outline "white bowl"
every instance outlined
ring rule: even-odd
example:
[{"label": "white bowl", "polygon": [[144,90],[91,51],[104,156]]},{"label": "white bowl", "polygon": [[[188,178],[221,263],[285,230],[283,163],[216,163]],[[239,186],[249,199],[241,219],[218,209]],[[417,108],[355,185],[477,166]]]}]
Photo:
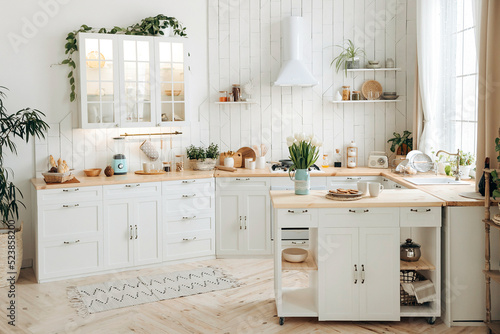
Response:
[{"label": "white bowl", "polygon": [[300,248],[288,248],[283,250],[282,255],[283,253],[283,257],[286,261],[296,263],[305,261],[308,255],[308,251],[304,249]]}]

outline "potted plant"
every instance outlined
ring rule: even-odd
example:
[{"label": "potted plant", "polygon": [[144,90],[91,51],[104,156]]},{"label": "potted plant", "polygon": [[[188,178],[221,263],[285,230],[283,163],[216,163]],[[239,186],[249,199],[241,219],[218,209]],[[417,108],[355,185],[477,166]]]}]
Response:
[{"label": "potted plant", "polygon": [[[37,136],[38,138],[43,137],[49,127],[47,123],[42,120],[43,113],[35,109],[26,108],[12,114],[8,114],[3,102],[6,96],[4,91],[6,88],[0,86],[0,126],[1,130],[0,139],[0,208],[2,223],[6,228],[0,228],[0,287],[6,286],[9,282],[7,280],[7,272],[16,272],[16,281],[18,277],[22,262],[23,251],[22,242],[22,222],[20,228],[15,228],[15,224],[19,217],[19,206],[26,207],[20,200],[23,196],[19,189],[9,179],[12,170],[4,165],[4,157],[6,149],[12,153],[17,155],[16,138],[23,140],[27,143],[31,137]],[[15,264],[11,263],[12,258],[7,256],[15,254]],[[12,251],[16,253],[9,253]]]},{"label": "potted plant", "polygon": [[[471,167],[475,162],[475,157],[469,152],[465,153],[461,150],[459,150],[460,162],[459,170],[460,174],[463,179],[470,179],[470,173]],[[456,169],[456,161],[453,161],[449,164],[451,165],[449,169],[451,173],[451,171],[452,167]]]},{"label": "potted plant", "polygon": [[190,161],[193,170],[213,170],[215,167],[219,153],[218,145],[211,143],[207,149],[200,147],[195,147],[194,145],[190,145],[186,150],[187,152],[187,157]]},{"label": "potted plant", "polygon": [[391,143],[391,147],[390,148],[391,152],[395,152],[397,156],[398,155],[407,155],[412,149],[413,151],[413,138],[410,138],[412,132],[405,130],[402,135],[396,132],[393,133],[394,137],[388,140],[387,143]]},{"label": "potted plant", "polygon": [[[289,175],[295,185],[295,195],[305,195],[309,194],[310,186],[310,181],[309,168],[318,160],[319,154],[319,148],[322,144],[322,142],[318,140],[312,135],[307,136],[303,133],[298,133],[287,138],[288,149],[290,155],[289,157],[293,163],[289,170]],[[292,170],[294,173],[294,178],[291,174]]]},{"label": "potted plant", "polygon": [[356,48],[351,40],[348,39],[346,47],[339,45],[335,45],[343,50],[337,57],[335,57],[332,61],[330,65],[331,67],[335,63],[336,72],[338,73],[343,66],[345,70],[345,74],[347,77],[347,69],[356,69],[360,67],[359,62],[359,56],[365,55],[365,51],[360,48]]}]

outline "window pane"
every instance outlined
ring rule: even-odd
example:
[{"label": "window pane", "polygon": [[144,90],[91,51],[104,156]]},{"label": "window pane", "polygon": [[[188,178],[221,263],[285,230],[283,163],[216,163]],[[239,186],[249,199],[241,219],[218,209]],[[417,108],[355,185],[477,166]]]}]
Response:
[{"label": "window pane", "polygon": [[172,64],[170,63],[160,63],[160,81],[172,81]]},{"label": "window pane", "polygon": [[137,88],[137,101],[149,101],[150,99],[150,88],[149,83],[138,83]]},{"label": "window pane", "polygon": [[463,79],[461,78],[457,78],[456,83],[456,90],[455,103],[456,103],[455,107],[455,112],[453,116],[450,118],[453,120],[461,120],[462,116],[463,95],[463,84],[462,86]]},{"label": "window pane", "polygon": [[463,32],[461,33],[456,34],[456,54],[455,52],[456,60],[456,75],[462,75],[463,69],[463,61],[462,63],[463,55]]},{"label": "window pane", "polygon": [[113,82],[101,82],[101,87],[100,91],[101,101],[107,101],[111,102],[113,101],[114,91],[113,86]]},{"label": "window pane", "polygon": [[114,123],[114,107],[113,103],[103,103],[101,104],[102,112],[102,122],[105,123]]},{"label": "window pane", "polygon": [[135,61],[136,59],[136,45],[135,41],[123,41],[124,53],[124,60],[129,61]]},{"label": "window pane", "polygon": [[87,58],[88,60],[89,53],[94,52],[92,51],[97,52],[99,51],[98,46],[98,40],[96,39],[86,39],[85,42],[85,49],[87,54]]},{"label": "window pane", "polygon": [[463,4],[464,8],[463,7],[464,17],[464,27],[462,28],[466,29],[474,26],[474,22],[473,15],[474,12],[473,7],[473,1],[471,0],[463,0]]},{"label": "window pane", "polygon": [[112,60],[113,58],[113,51],[112,40],[108,39],[102,39],[98,42],[100,43],[100,48],[99,52],[103,55],[106,60]]},{"label": "window pane", "polygon": [[88,123],[100,123],[100,104],[98,103],[88,103],[87,106],[87,111]]},{"label": "window pane", "polygon": [[150,80],[149,76],[150,72],[150,63],[140,62],[137,64],[138,68],[138,76],[137,80],[140,81],[148,81]]},{"label": "window pane", "polygon": [[476,118],[476,75],[464,77],[463,82],[464,83],[463,88],[463,119],[469,121],[474,121]]},{"label": "window pane", "polygon": [[477,72],[476,68],[476,56],[475,33],[475,29],[470,29],[464,32],[464,52],[463,56],[464,64],[464,74],[469,74]]},{"label": "window pane", "polygon": [[164,101],[172,101],[173,97],[173,87],[171,83],[162,83],[161,86],[161,100]]},{"label": "window pane", "polygon": [[99,101],[99,93],[100,95],[99,88],[99,82],[87,82],[87,100],[90,101]]},{"label": "window pane", "polygon": [[174,121],[184,121],[185,119],[185,104],[183,103],[174,103]]},{"label": "window pane", "polygon": [[140,61],[149,61],[149,44],[151,44],[147,41],[138,41],[137,44],[137,59]]},{"label": "window pane", "polygon": [[127,81],[136,81],[136,62],[124,62],[124,80]]},{"label": "window pane", "polygon": [[150,103],[139,103],[137,104],[138,112],[138,121],[141,122],[150,122],[151,120],[151,107]]},{"label": "window pane", "polygon": [[184,69],[183,64],[173,64],[173,80],[176,82],[183,82],[184,80]]},{"label": "window pane", "polygon": [[106,61],[104,66],[100,69],[101,73],[101,80],[109,81],[113,81],[113,62],[111,61]]},{"label": "window pane", "polygon": [[463,0],[456,0],[457,10],[456,8],[457,14],[457,18],[456,23],[457,21],[456,31],[460,31],[463,30]]},{"label": "window pane", "polygon": [[172,61],[171,52],[171,43],[165,42],[160,42],[159,45],[159,50],[160,62],[170,62]]},{"label": "window pane", "polygon": [[175,62],[183,62],[183,44],[181,43],[172,43],[172,61]]},{"label": "window pane", "polygon": [[162,103],[161,108],[162,115],[161,113],[162,122],[168,122],[173,120],[172,113],[172,104],[170,103]]}]

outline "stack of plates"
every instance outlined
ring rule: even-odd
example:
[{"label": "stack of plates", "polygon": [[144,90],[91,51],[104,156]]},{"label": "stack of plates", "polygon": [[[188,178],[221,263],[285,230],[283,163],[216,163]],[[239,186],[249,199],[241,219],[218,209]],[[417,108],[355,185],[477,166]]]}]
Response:
[{"label": "stack of plates", "polygon": [[420,151],[416,150],[413,150],[408,153],[406,157],[408,161],[408,165],[414,169],[419,172],[426,172],[430,171],[433,167],[433,163],[431,158],[426,154]]}]

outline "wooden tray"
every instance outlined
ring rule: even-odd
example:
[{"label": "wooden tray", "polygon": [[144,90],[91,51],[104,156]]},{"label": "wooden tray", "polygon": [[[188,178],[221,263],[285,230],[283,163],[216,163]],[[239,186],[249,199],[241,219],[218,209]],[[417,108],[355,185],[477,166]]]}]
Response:
[{"label": "wooden tray", "polygon": [[370,100],[369,96],[369,92],[372,91],[375,93],[379,92],[378,93],[378,98],[376,98],[376,99],[380,98],[382,94],[383,91],[382,86],[378,81],[373,80],[369,80],[364,82],[361,89],[362,93],[365,98],[366,99]]},{"label": "wooden tray", "polygon": [[158,175],[167,174],[167,172],[163,171],[151,171],[147,173],[146,173],[143,171],[135,171],[135,174],[142,175]]},{"label": "wooden tray", "polygon": [[324,196],[328,199],[332,200],[341,201],[352,201],[361,199],[363,195],[363,193],[357,194],[337,194],[329,193]]}]

